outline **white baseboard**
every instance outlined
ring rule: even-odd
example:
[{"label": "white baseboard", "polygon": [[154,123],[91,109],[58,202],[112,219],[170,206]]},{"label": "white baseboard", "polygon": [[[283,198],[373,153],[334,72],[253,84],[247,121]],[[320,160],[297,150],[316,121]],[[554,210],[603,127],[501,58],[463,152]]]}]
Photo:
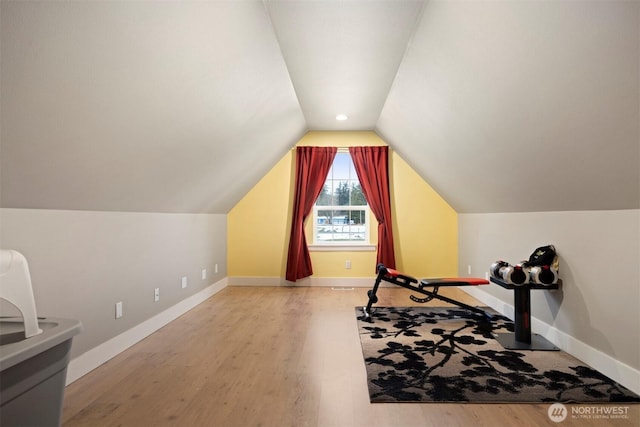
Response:
[{"label": "white baseboard", "polygon": [[372,287],[375,281],[375,277],[336,278],[310,277],[293,282],[290,282],[281,277],[228,277],[228,286],[292,286],[301,287],[305,286],[320,287]]},{"label": "white baseboard", "polygon": [[[539,334],[558,347],[617,382],[636,393],[640,395],[640,371],[598,350],[548,324],[532,316],[532,331]],[[514,306],[507,303],[480,289],[473,287],[460,288],[460,289],[509,318],[514,319]]]},{"label": "white baseboard", "polygon": [[95,347],[70,361],[67,370],[66,385],[70,384],[106,362],[117,355],[140,341],[201,303],[228,286],[227,277],[213,284],[147,320],[111,339]]},{"label": "white baseboard", "polygon": [[292,283],[288,282],[282,277],[239,277],[228,277],[228,286],[274,286],[276,287],[281,286],[292,286]]}]

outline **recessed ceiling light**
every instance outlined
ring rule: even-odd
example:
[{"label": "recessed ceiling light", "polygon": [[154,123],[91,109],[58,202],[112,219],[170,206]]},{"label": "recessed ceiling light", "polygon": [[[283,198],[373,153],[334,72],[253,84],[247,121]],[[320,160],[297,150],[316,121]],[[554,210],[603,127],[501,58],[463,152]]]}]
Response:
[{"label": "recessed ceiling light", "polygon": [[336,116],[336,120],[340,121],[344,121],[348,119],[348,116],[344,114],[339,114]]}]

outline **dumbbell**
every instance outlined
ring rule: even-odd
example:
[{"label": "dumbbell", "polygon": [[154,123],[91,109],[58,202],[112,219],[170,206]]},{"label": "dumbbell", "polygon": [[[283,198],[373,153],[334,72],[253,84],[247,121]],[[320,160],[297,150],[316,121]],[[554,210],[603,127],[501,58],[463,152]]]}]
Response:
[{"label": "dumbbell", "polygon": [[490,275],[495,278],[502,279],[502,276],[501,269],[509,266],[510,265],[506,262],[502,260],[499,260],[495,262],[490,266]]},{"label": "dumbbell", "polygon": [[502,275],[503,279],[508,283],[516,285],[523,285],[529,282],[529,274],[528,269],[521,264],[517,264],[514,266],[509,266],[502,270]]},{"label": "dumbbell", "polygon": [[535,266],[530,269],[530,278],[531,282],[538,284],[545,285],[551,285],[557,283],[558,278],[558,274],[557,270],[547,265],[542,266]]},{"label": "dumbbell", "polygon": [[507,283],[517,285],[522,285],[528,283],[529,279],[529,273],[527,268],[520,264],[513,266],[504,261],[497,261],[491,265],[490,270],[492,276],[500,279]]}]

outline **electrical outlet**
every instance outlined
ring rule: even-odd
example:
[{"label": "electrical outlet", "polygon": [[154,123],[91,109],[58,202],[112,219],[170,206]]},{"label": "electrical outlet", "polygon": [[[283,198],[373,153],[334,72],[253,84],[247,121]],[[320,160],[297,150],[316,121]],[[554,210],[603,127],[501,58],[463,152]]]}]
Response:
[{"label": "electrical outlet", "polygon": [[215,264],[214,271],[216,273],[218,273],[218,264]]},{"label": "electrical outlet", "polygon": [[345,269],[351,269],[351,262],[350,260],[346,260],[345,263]]},{"label": "electrical outlet", "polygon": [[154,293],[154,302],[158,302],[160,297],[159,292],[159,288],[155,288]]},{"label": "electrical outlet", "polygon": [[207,271],[206,269],[202,269],[201,274],[202,281],[203,279],[204,281],[207,277]]},{"label": "electrical outlet", "polygon": [[115,318],[118,319],[122,317],[123,315],[123,304],[120,300],[120,302],[117,302],[115,306]]},{"label": "electrical outlet", "polygon": [[471,275],[471,265],[468,265],[468,274]]},{"label": "electrical outlet", "polygon": [[181,280],[181,286],[183,289],[187,287],[187,277],[185,276],[183,276]]}]

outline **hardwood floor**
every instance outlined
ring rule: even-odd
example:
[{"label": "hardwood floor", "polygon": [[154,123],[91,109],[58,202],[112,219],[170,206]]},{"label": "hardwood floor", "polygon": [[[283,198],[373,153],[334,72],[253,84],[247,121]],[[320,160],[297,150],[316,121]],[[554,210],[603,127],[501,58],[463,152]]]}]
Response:
[{"label": "hardwood floor", "polygon": [[[367,304],[366,289],[336,290],[329,288],[308,288],[228,287],[178,319],[67,387],[64,402],[63,425],[67,427],[82,426],[222,426],[336,426],[340,427],[413,426],[598,426],[639,426],[640,405],[623,405],[628,411],[626,419],[604,420],[567,419],[557,425],[547,417],[548,404],[370,404],[368,395],[365,372],[353,307]],[[408,299],[409,291],[398,288],[380,288],[378,306],[401,306],[416,305]],[[476,305],[476,301],[457,289],[444,289],[443,294]],[[440,301],[431,305],[446,305]]]}]

